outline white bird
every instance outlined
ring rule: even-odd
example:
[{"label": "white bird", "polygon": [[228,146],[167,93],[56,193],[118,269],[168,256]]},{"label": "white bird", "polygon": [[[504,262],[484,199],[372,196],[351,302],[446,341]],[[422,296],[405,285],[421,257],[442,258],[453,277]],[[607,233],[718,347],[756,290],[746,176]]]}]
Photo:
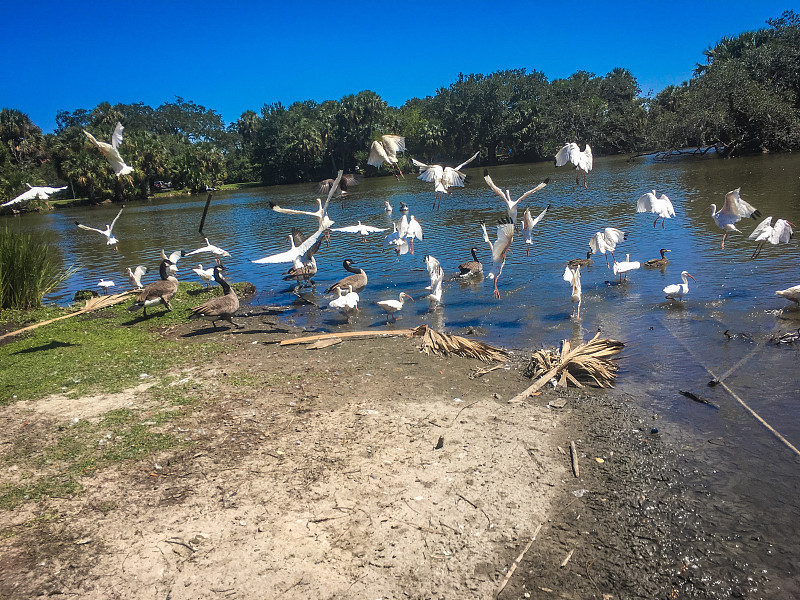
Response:
[{"label": "white bird", "polygon": [[106,226],[104,230],[87,226],[78,222],[78,221],[75,222],[78,228],[89,231],[94,231],[105,236],[107,240],[106,245],[115,245],[115,251],[117,250],[116,245],[118,243],[118,239],[113,236],[113,228],[120,216],[124,207],[123,206],[111,223]]},{"label": "white bird", "polygon": [[[318,252],[322,241],[321,237],[304,253],[296,257],[293,261],[293,265],[284,275],[283,280],[286,281],[294,279],[300,285],[314,285],[313,277],[317,272],[317,264],[314,255]],[[293,230],[292,237],[295,244],[303,244],[305,237],[297,230]]]},{"label": "white bird", "polygon": [[148,272],[148,268],[140,265],[133,269],[132,271],[130,267],[127,268],[127,272],[130,284],[135,289],[140,289],[143,287],[141,283],[141,279],[144,274]]},{"label": "white bird", "polygon": [[346,318],[348,323],[350,322],[350,316],[357,308],[359,298],[357,293],[353,292],[352,285],[347,285],[347,293],[345,293],[342,287],[336,287],[337,297],[329,302],[329,308],[337,310],[343,314]]},{"label": "white bird", "polygon": [[214,280],[214,267],[212,267],[204,270],[202,264],[198,264],[198,266],[192,269],[205,284],[206,288],[208,288],[211,281]]},{"label": "white bird", "polygon": [[779,290],[774,293],[789,300],[799,306],[800,306],[800,284],[795,286],[791,287],[784,290]]},{"label": "white bird", "polygon": [[758,225],[751,234],[748,239],[754,240],[759,243],[750,258],[757,258],[760,254],[763,247],[767,241],[774,245],[781,243],[788,243],[793,235],[793,225],[789,222],[783,219],[778,219],[774,226],[770,224],[773,217],[769,216]]},{"label": "white bird", "polygon": [[386,312],[387,316],[386,324],[389,324],[389,316],[392,316],[392,321],[396,321],[395,313],[402,309],[404,304],[404,298],[408,298],[413,301],[413,298],[405,292],[400,292],[398,300],[391,299],[375,302],[379,307]]},{"label": "white bird", "polygon": [[[409,246],[404,236],[401,236],[397,223],[393,223],[393,232],[389,234],[385,237],[385,245],[395,246],[395,252],[398,257],[403,254],[407,254],[409,250]],[[407,229],[407,222],[406,227]]]},{"label": "white bird", "polygon": [[398,180],[397,171],[403,176],[399,167],[396,154],[405,151],[405,137],[396,135],[382,135],[380,140],[373,141],[370,150],[367,163],[368,164],[377,168],[381,167],[383,163],[387,163],[392,169],[393,173]]},{"label": "white bird", "polygon": [[359,220],[357,225],[349,226],[338,228],[332,228],[331,231],[350,233],[356,233],[362,235],[362,241],[366,242],[366,237],[372,233],[383,232],[387,230],[387,228],[380,228],[362,224],[360,220]]},{"label": "white bird", "polygon": [[188,256],[196,254],[205,252],[209,252],[217,256],[231,257],[231,255],[229,252],[219,247],[214,245],[209,242],[209,238],[205,237],[204,240],[206,245],[202,247],[187,253],[183,253],[182,256]]},{"label": "white bird", "polygon": [[514,225],[510,218],[506,217],[497,221],[497,237],[494,243],[490,241],[485,224],[481,223],[484,240],[488,244],[492,254],[493,264],[493,269],[488,275],[489,279],[494,279],[494,296],[500,300],[500,294],[497,286],[497,282],[502,272],[505,262],[506,254],[509,250],[513,240],[514,230]]},{"label": "white bird", "polygon": [[394,211],[389,201],[387,200],[388,201],[384,201],[384,212],[388,214],[390,214]]},{"label": "white bird", "polygon": [[327,231],[335,222],[327,215],[327,201],[323,207],[322,199],[317,198],[316,200],[318,207],[316,211],[308,211],[283,208],[276,204],[270,201],[270,206],[273,211],[285,214],[304,215],[313,217],[317,220],[318,228]]},{"label": "white bird", "polygon": [[545,215],[550,207],[549,205],[534,219],[528,207],[523,214],[523,233],[526,246],[526,256],[529,256],[530,245],[533,243],[532,238],[532,230],[542,219]]},{"label": "white bird", "polygon": [[430,285],[426,289],[431,289],[431,294],[428,295],[428,298],[431,302],[434,309],[441,302],[442,292],[442,284],[444,276],[444,272],[438,260],[434,257],[430,255],[426,255],[424,258],[427,270],[431,281]]},{"label": "white bird", "polygon": [[549,181],[549,178],[543,181],[533,188],[524,193],[516,200],[512,200],[510,194],[509,190],[502,191],[493,181],[486,168],[484,171],[484,179],[488,185],[501,200],[505,203],[508,214],[516,229],[517,221],[517,207],[520,202],[529,196],[545,187]]},{"label": "white bird", "polygon": [[63,190],[67,189],[67,186],[59,187],[36,186],[32,186],[28,183],[26,183],[29,189],[18,196],[0,205],[0,207],[6,207],[36,199],[44,200],[49,209],[49,204],[47,201],[51,195]]},{"label": "white bird", "polygon": [[580,265],[573,267],[566,265],[563,277],[564,281],[570,283],[571,287],[572,315],[580,319],[580,311],[582,300],[582,292],[580,276]]},{"label": "white bird", "polygon": [[439,198],[439,205],[444,194],[451,194],[449,187],[463,187],[467,175],[459,171],[473,161],[480,155],[480,150],[465,161],[455,167],[443,167],[440,165],[429,165],[416,160],[412,158],[412,163],[421,170],[418,179],[434,184],[434,208],[436,205],[436,199]]},{"label": "white bird", "polygon": [[615,262],[613,268],[614,275],[620,275],[620,283],[625,279],[627,279],[627,273],[630,271],[639,269],[641,266],[640,262],[636,261],[630,261],[630,255],[626,253],[626,257],[625,261]]},{"label": "white bird", "polygon": [[693,276],[686,271],[682,271],[681,275],[683,282],[682,284],[673,284],[666,287],[663,290],[665,294],[665,298],[669,300],[682,300],[685,295],[688,294],[689,289],[688,280],[687,278],[691,278],[694,281],[696,281]]},{"label": "white bird", "polygon": [[[627,234],[619,229],[608,227],[603,230],[598,232],[590,239],[589,243],[592,253],[600,252],[601,254],[605,255],[607,251],[611,253],[615,263],[614,252],[617,244],[627,238]],[[606,256],[607,268],[609,264]]]},{"label": "white bird", "polygon": [[180,250],[173,251],[168,257],[163,249],[161,251],[161,259],[165,260],[169,263],[167,266],[167,270],[170,275],[175,275],[178,271],[177,262],[182,258],[185,253]]},{"label": "white bird", "polygon": [[271,264],[293,262],[299,257],[305,254],[317,241],[323,231],[318,229],[315,233],[304,241],[299,245],[295,245],[294,237],[291,235],[288,236],[291,247],[289,250],[279,253],[267,256],[257,260],[250,261],[255,264]]},{"label": "white bird", "polygon": [[740,188],[728,192],[725,196],[725,201],[721,209],[718,211],[715,203],[710,205],[713,220],[724,232],[721,244],[721,249],[724,249],[725,240],[728,234],[733,231],[740,232],[734,224],[743,218],[750,217],[754,219],[761,217],[761,213],[755,208],[740,197]]},{"label": "white bird", "polygon": [[133,167],[126,164],[122,158],[118,149],[122,141],[122,134],[124,128],[121,123],[117,123],[111,139],[111,144],[98,141],[92,134],[85,130],[83,131],[90,141],[96,145],[106,157],[114,171],[117,177],[128,175],[134,171]]},{"label": "white bird", "polygon": [[[581,152],[577,143],[571,142],[562,147],[555,156],[555,166],[559,167],[569,163],[573,164],[577,170],[584,170],[583,178],[585,187],[588,188],[586,181],[586,176],[593,166],[593,160],[592,151],[588,143],[586,144],[583,152]],[[580,175],[576,173],[576,184],[579,184],[579,179]]]},{"label": "white bird", "polygon": [[423,234],[421,226],[414,216],[415,215],[411,215],[404,227],[406,217],[405,214],[401,220],[400,232],[405,239],[410,240],[411,254],[414,254],[414,239],[423,240]]},{"label": "white bird", "polygon": [[660,197],[656,197],[655,190],[653,190],[641,196],[637,201],[637,213],[650,212],[658,215],[654,221],[653,226],[655,227],[659,218],[662,218],[662,229],[664,229],[664,223],[666,218],[670,218],[676,215],[671,201],[663,192]]},{"label": "white bird", "polygon": [[105,280],[101,278],[100,282],[97,285],[103,289],[103,294],[107,293],[108,289],[115,286],[115,283],[111,280]]}]

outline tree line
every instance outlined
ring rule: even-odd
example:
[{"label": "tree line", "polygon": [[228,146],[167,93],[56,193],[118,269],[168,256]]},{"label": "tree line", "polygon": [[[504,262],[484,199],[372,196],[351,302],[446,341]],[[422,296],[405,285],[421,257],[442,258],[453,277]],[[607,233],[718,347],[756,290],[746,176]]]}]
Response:
[{"label": "tree line", "polygon": [[[387,132],[406,136],[407,152],[401,159],[401,168],[409,166],[409,156],[427,162],[457,163],[480,149],[482,164],[551,160],[557,149],[567,141],[591,144],[595,155],[673,151],[688,148],[715,149],[720,156],[731,157],[749,153],[794,151],[800,144],[800,16],[788,10],[761,29],[723,38],[704,52],[705,64],[698,64],[690,81],[668,87],[653,97],[643,97],[637,81],[627,69],[617,68],[602,77],[582,70],[565,79],[548,80],[543,73],[522,68],[463,76],[427,98],[413,98],[400,107],[392,107],[371,90],[328,101],[265,104],[258,113],[249,110],[227,126],[218,112],[179,97],[156,108],[141,104],[100,104],[91,110],[57,111],[55,133],[45,135],[21,110],[0,109],[0,202],[24,192],[24,184],[69,183],[71,194],[97,202],[107,198],[122,202],[151,195],[154,181],[168,180],[176,187],[197,191],[220,184],[257,181],[266,185],[321,180],[341,170],[374,175],[375,169],[366,165],[370,142]],[[99,139],[108,141],[117,121],[126,125],[121,154],[135,169],[133,185],[117,179],[98,150],[89,143],[81,129],[87,129]]]}]

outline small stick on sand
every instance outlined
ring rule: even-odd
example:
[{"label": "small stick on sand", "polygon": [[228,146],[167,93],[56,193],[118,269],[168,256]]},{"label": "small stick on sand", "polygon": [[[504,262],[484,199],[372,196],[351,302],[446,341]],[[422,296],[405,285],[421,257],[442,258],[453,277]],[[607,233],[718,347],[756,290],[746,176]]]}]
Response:
[{"label": "small stick on sand", "polygon": [[495,595],[495,599],[498,598],[519,565],[522,559],[532,545],[539,533],[543,524],[539,524],[534,533],[531,539],[520,554],[518,556],[513,563],[505,577],[501,583]]},{"label": "small stick on sand", "polygon": [[576,448],[574,441],[570,441],[570,450],[572,467],[573,473],[576,478],[580,478],[578,460],[578,456]]},{"label": "small stick on sand", "polygon": [[562,562],[560,566],[561,568],[565,568],[568,563],[570,560],[575,550],[573,549],[571,550],[570,550],[563,562]]}]

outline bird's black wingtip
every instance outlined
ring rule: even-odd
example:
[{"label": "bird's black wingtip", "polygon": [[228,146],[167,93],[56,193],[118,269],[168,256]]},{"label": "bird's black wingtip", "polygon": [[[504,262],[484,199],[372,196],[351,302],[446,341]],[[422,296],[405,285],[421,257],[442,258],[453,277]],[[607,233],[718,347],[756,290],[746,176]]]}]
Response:
[{"label": "bird's black wingtip", "polygon": [[549,184],[550,180],[549,176],[548,178],[545,178],[542,183],[547,184]]},{"label": "bird's black wingtip", "polygon": [[489,176],[489,172],[488,169],[485,168],[484,171],[484,177],[485,177]]},{"label": "bird's black wingtip", "polygon": [[756,210],[752,213],[751,218],[754,219],[754,220],[761,217],[762,215],[763,214],[759,211],[761,210]]},{"label": "bird's black wingtip", "polygon": [[273,201],[269,201],[269,206],[274,209],[276,205]]},{"label": "bird's black wingtip", "polygon": [[181,256],[182,258],[186,256],[187,254],[185,250],[181,250]]}]

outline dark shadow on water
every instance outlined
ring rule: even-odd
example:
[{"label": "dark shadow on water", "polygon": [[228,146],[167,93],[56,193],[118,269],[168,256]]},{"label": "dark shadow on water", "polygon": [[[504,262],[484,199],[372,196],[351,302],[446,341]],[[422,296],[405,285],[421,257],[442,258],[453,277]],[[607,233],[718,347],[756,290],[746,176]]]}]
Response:
[{"label": "dark shadow on water", "polygon": [[[557,313],[552,313],[543,315],[540,317],[542,321],[549,322],[567,322],[571,321],[572,313],[570,312],[561,312]],[[577,322],[580,322],[580,319],[576,319]]]},{"label": "dark shadow on water", "polygon": [[67,343],[53,340],[49,343],[19,351],[15,352],[14,355],[24,354],[37,352],[42,351],[52,350],[58,348],[63,348],[75,346],[79,344]]}]

